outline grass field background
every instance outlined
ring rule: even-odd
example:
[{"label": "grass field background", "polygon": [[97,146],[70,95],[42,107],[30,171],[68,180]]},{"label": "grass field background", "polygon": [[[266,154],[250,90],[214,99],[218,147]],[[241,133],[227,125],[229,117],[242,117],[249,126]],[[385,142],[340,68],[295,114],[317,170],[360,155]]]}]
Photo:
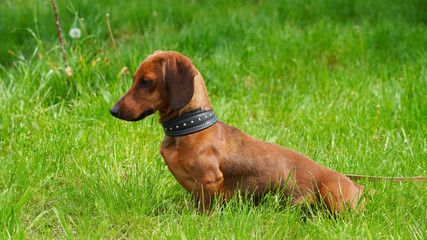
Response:
[{"label": "grass field background", "polygon": [[[261,207],[236,199],[222,208],[216,208],[209,217],[201,216],[196,209],[186,207],[190,196],[174,179],[158,152],[163,133],[155,115],[135,124],[115,119],[109,114],[109,109],[130,86],[132,74],[147,55],[158,49],[179,51],[190,58],[204,77],[212,103],[219,119],[256,137],[297,151],[328,167],[343,173],[397,177],[426,176],[427,148],[426,136],[427,132],[427,2],[390,0],[364,1],[335,0],[269,1],[57,1],[68,64],[74,73],[68,80],[64,70],[51,1],[20,1],[4,0],[0,12],[0,238],[26,239],[69,238],[83,239],[138,238],[174,239],[426,239],[427,223],[426,183],[358,182],[377,191],[375,197],[369,201],[366,210],[359,214],[349,213],[332,220],[326,213],[308,214],[297,206],[285,206],[272,195]],[[130,68],[131,75],[118,76],[120,69],[107,28],[106,12],[110,14],[111,25],[116,42],[121,65]],[[84,34],[78,39],[69,38],[68,32],[71,27],[83,28],[81,17],[86,22],[89,45]]]}]

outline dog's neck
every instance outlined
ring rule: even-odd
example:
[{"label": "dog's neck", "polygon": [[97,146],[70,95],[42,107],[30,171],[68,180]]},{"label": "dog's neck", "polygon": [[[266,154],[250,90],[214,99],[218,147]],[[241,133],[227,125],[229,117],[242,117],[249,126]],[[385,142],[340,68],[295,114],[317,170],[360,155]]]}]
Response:
[{"label": "dog's neck", "polygon": [[200,73],[198,71],[197,74],[194,78],[194,91],[193,96],[189,102],[182,108],[178,110],[174,111],[169,107],[165,112],[159,112],[160,118],[158,123],[164,123],[185,113],[200,109],[201,110],[209,111],[213,109],[212,108],[206,87],[203,79]]}]

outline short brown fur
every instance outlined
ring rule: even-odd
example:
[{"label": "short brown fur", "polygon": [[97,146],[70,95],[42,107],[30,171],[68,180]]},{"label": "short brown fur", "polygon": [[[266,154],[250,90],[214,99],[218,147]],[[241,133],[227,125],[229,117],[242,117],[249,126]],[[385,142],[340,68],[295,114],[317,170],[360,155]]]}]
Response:
[{"label": "short brown fur", "polygon": [[[292,199],[292,203],[323,203],[331,213],[341,212],[347,208],[354,209],[359,202],[363,209],[364,201],[362,195],[364,187],[353,182],[345,175],[325,167],[300,154],[283,147],[256,139],[235,128],[219,121],[212,126],[199,132],[184,136],[175,137],[165,136],[160,148],[160,152],[171,172],[179,183],[199,201],[202,211],[210,211],[215,195],[221,195],[227,199],[232,198],[239,188],[241,194],[249,194],[255,198],[261,197],[272,189],[272,185],[283,189],[283,194]],[[212,109],[203,78],[188,58],[179,53],[170,51],[166,52],[157,51],[152,55],[148,56],[133,76],[134,80],[130,89],[116,104],[111,111],[114,116],[129,121],[137,121],[155,112],[159,112],[161,123],[180,115],[197,109],[208,110]],[[141,87],[141,81],[152,81],[149,87]]]}]

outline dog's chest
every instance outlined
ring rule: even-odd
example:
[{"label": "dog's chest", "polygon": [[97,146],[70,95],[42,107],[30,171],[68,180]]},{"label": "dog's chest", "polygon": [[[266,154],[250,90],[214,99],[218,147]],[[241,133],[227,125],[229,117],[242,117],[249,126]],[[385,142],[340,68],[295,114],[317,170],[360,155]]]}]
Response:
[{"label": "dog's chest", "polygon": [[184,157],[184,156],[174,149],[165,147],[161,147],[160,152],[164,160],[170,171],[176,179],[186,190],[190,192],[194,189],[194,185],[196,181],[191,170],[191,166],[193,165],[189,159]]}]

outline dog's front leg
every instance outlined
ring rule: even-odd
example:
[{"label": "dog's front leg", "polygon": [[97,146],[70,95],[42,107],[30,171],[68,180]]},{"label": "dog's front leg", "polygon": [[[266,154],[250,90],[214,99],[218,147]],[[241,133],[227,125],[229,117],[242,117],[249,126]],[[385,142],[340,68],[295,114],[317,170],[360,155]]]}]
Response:
[{"label": "dog's front leg", "polygon": [[208,174],[201,178],[197,181],[197,196],[196,196],[199,202],[199,207],[202,214],[206,214],[205,213],[209,214],[212,208],[215,198],[215,196],[219,196],[221,194],[223,182],[223,177],[221,172],[218,172],[221,174],[215,173],[217,174]]}]

